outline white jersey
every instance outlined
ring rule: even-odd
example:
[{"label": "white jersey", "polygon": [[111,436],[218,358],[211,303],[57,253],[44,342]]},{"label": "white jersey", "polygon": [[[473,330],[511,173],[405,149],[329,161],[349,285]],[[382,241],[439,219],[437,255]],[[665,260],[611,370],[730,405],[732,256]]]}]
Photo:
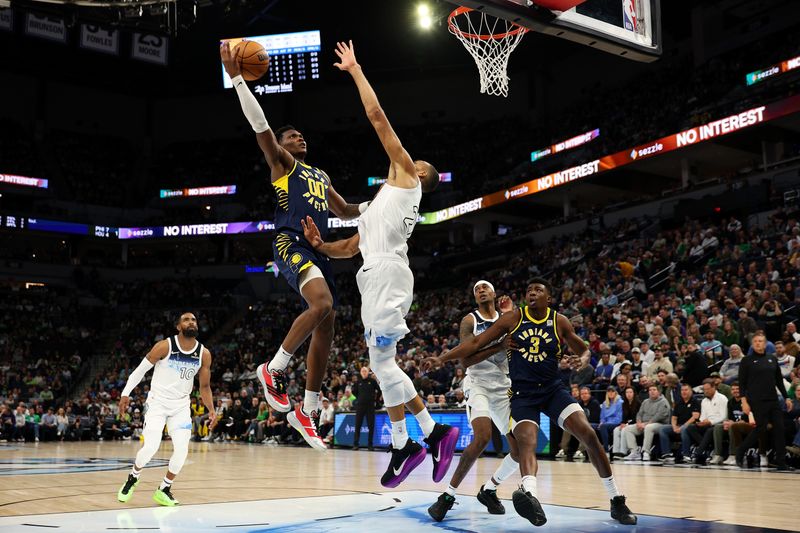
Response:
[{"label": "white jersey", "polygon": [[359,239],[359,249],[366,265],[374,259],[395,255],[408,264],[407,252],[408,248],[407,241],[410,237],[416,224],[422,195],[421,185],[419,181],[414,189],[407,189],[393,186],[388,183],[384,184],[365,212],[361,216],[358,223]]},{"label": "white jersey", "polygon": [[[508,376],[509,370],[507,355],[502,349],[487,359],[467,368],[467,375],[470,382],[490,390],[501,390],[504,392],[510,388],[511,382]],[[490,318],[483,317],[477,309],[470,313],[473,317],[473,334],[476,336],[482,333],[498,320],[500,315],[495,310],[495,315]]]},{"label": "white jersey", "polygon": [[203,346],[198,340],[190,351],[183,351],[180,347],[177,336],[167,338],[169,345],[169,355],[155,363],[151,384],[151,388],[148,397],[148,402],[152,400],[164,403],[176,403],[184,401],[188,404],[193,387],[195,374],[200,370],[202,363]]}]

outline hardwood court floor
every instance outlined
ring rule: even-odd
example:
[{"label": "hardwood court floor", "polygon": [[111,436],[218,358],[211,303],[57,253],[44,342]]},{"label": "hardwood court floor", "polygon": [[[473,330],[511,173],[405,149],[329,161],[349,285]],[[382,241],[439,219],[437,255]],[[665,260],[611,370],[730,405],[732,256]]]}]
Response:
[{"label": "hardwood court floor", "polygon": [[[391,495],[392,491],[382,488],[379,481],[390,457],[385,453],[339,449],[321,453],[305,448],[215,443],[191,443],[189,458],[172,491],[183,505],[378,493]],[[155,507],[150,497],[164,473],[172,444],[165,442],[150,467],[145,470],[134,498],[127,505],[117,502],[116,493],[125,478],[134,455],[139,448],[139,442],[87,442],[81,443],[0,444],[0,517]],[[800,475],[734,470],[714,470],[614,464],[615,475],[633,511],[639,514],[796,531],[800,529],[797,509],[792,503],[800,483]],[[541,461],[538,477],[539,500],[548,505],[608,510],[608,500],[593,468],[589,464]],[[499,464],[499,458],[481,458],[458,490],[464,508]],[[431,504],[446,486],[445,482],[435,485],[430,478],[431,466],[429,458],[395,491],[428,491]],[[508,500],[519,479],[517,474],[500,487],[497,495]],[[507,515],[515,514],[510,503],[506,501]],[[455,457],[449,473],[453,473],[457,461]]]}]

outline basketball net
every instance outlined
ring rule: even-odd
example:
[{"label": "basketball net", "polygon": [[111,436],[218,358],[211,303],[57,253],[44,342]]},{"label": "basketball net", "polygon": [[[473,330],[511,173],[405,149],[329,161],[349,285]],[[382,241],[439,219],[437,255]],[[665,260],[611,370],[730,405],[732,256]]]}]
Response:
[{"label": "basketball net", "polygon": [[480,75],[480,92],[491,95],[508,97],[508,80],[507,71],[508,61],[510,56],[528,30],[512,22],[466,7],[459,7],[448,16],[448,30],[459,39],[475,61]]}]

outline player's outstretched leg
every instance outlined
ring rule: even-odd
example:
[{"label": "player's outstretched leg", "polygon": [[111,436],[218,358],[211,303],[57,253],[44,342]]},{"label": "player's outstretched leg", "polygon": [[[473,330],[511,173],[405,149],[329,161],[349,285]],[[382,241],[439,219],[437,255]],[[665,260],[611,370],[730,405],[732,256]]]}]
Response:
[{"label": "player's outstretched leg", "polygon": [[145,424],[142,435],[143,437],[143,445],[137,453],[134,464],[125,482],[119,490],[117,495],[118,501],[125,503],[130,500],[140,480],[140,475],[142,470],[152,458],[158,450],[161,442],[163,429],[166,422],[166,416],[160,412],[158,407],[150,407],[145,416]]},{"label": "player's outstretched leg", "polygon": [[520,462],[519,463],[522,479],[521,486],[512,494],[512,502],[517,513],[537,527],[544,525],[547,521],[544,511],[537,497],[537,485],[536,481],[537,465],[535,453],[538,434],[538,424],[531,420],[518,421],[513,429],[513,433],[518,445]]},{"label": "player's outstretched leg", "polygon": [[626,498],[619,490],[614,479],[609,461],[595,432],[591,427],[586,416],[582,410],[577,410],[565,418],[564,428],[577,438],[585,446],[591,462],[600,476],[609,496],[611,517],[625,525],[635,525],[639,519],[633,514],[626,504]]}]

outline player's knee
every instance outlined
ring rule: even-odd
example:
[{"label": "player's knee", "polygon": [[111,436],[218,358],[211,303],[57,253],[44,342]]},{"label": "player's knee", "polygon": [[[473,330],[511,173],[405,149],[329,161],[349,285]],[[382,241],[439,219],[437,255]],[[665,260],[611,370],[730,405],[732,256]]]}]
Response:
[{"label": "player's knee", "polygon": [[[323,321],[329,316],[333,308],[332,300],[330,296],[326,296],[318,299],[311,303],[309,307],[309,311],[313,316],[317,324],[323,325]],[[333,327],[331,323],[330,327]]]},{"label": "player's knee", "polygon": [[488,435],[481,433],[475,433],[474,436],[473,441],[481,450],[485,449],[488,445],[490,439],[490,435]]}]

